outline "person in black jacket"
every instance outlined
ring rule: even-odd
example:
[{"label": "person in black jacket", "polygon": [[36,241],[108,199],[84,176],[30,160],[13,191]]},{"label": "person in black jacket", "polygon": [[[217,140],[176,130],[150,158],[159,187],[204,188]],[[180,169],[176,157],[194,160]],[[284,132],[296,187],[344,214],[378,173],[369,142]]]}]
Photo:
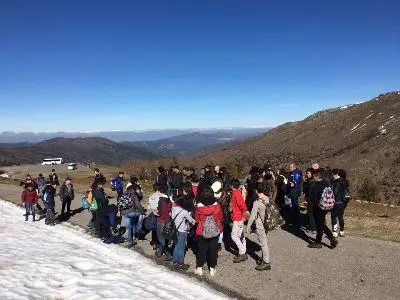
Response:
[{"label": "person in black jacket", "polygon": [[259,182],[259,176],[260,178],[259,172],[259,168],[255,166],[253,166],[250,171],[246,182],[247,184],[247,190],[246,205],[249,211],[251,211],[254,202],[257,199],[258,195],[256,191],[257,186]]},{"label": "person in black jacket", "polygon": [[61,185],[59,183],[59,179],[57,174],[55,173],[55,169],[52,169],[52,170],[49,176],[49,180],[50,182],[54,182],[58,185],[57,186]]},{"label": "person in black jacket", "polygon": [[171,175],[171,186],[173,191],[173,195],[174,197],[179,196],[182,194],[182,190],[184,181],[184,177],[182,173],[179,169],[179,166],[174,166],[173,168],[173,172]]},{"label": "person in black jacket", "polygon": [[110,225],[108,216],[109,210],[108,205],[109,203],[108,198],[103,188],[103,183],[99,182],[96,186],[94,186],[92,191],[93,197],[97,203],[96,222],[96,231],[97,235],[106,239],[111,236],[109,229],[109,225]]},{"label": "person in black jacket", "polygon": [[339,218],[339,235],[344,238],[344,214],[347,204],[346,194],[349,190],[349,183],[346,178],[346,173],[334,168],[332,171],[333,176],[332,187],[335,197],[335,204],[333,209],[331,212],[331,218],[334,238],[338,236],[338,226],[337,222]]},{"label": "person in black jacket", "polygon": [[165,186],[167,189],[168,185],[168,176],[166,171],[164,167],[162,166],[161,166],[157,168],[157,173],[156,184],[159,186]]},{"label": "person in black jacket", "polygon": [[103,174],[101,174],[99,169],[97,168],[95,168],[94,173],[95,171],[95,176],[94,180],[93,185],[95,185],[100,182],[104,184],[107,182],[106,179]]},{"label": "person in black jacket", "polygon": [[307,202],[307,212],[309,224],[309,230],[311,230],[313,234],[316,234],[316,227],[314,215],[313,210],[313,206],[310,200],[309,199],[310,191],[314,182],[313,178],[315,170],[309,167],[306,171],[305,179],[303,182],[303,193],[305,197],[305,201]]},{"label": "person in black jacket", "polygon": [[338,244],[337,240],[334,237],[330,229],[326,224],[326,215],[328,211],[323,210],[319,207],[319,203],[322,197],[323,192],[325,188],[330,185],[323,179],[322,175],[318,170],[314,174],[314,182],[309,191],[309,200],[313,206],[313,210],[316,223],[316,228],[317,232],[315,242],[308,245],[309,248],[322,248],[322,239],[324,232],[329,239],[331,244],[331,249],[335,249]]},{"label": "person in black jacket", "polygon": [[46,215],[45,224],[48,225],[54,225],[55,207],[55,201],[56,189],[57,185],[56,182],[49,182],[49,180],[43,190],[42,199],[46,209]]},{"label": "person in black jacket", "polygon": [[60,191],[59,195],[62,202],[61,216],[64,217],[65,215],[65,207],[67,210],[67,217],[71,216],[70,215],[71,201],[74,200],[74,196],[75,196],[74,192],[74,188],[71,182],[71,177],[67,177],[65,180],[64,184],[60,187]]}]

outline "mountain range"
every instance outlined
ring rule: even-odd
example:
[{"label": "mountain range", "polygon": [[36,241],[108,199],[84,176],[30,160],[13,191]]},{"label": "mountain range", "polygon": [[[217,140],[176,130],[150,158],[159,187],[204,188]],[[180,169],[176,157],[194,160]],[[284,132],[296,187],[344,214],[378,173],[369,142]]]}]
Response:
[{"label": "mountain range", "polygon": [[47,140],[59,137],[70,138],[101,137],[117,142],[154,141],[194,133],[194,132],[201,133],[208,135],[227,135],[228,139],[231,136],[253,136],[266,131],[269,127],[245,128],[237,127],[239,128],[222,128],[200,129],[168,129],[154,130],[132,131],[109,131],[87,132],[41,132],[37,133],[31,132],[12,132],[8,131],[0,133],[0,144],[19,143],[38,143]]}]

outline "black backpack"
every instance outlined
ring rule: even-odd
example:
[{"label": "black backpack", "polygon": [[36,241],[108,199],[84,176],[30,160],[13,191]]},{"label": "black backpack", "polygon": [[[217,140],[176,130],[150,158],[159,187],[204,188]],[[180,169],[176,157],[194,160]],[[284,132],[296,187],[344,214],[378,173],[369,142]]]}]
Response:
[{"label": "black backpack", "polygon": [[[162,234],[165,239],[170,241],[175,239],[178,230],[175,224],[175,220],[178,216],[183,210],[183,208],[176,216],[165,224]],[[183,219],[181,223],[184,221]],[[181,224],[178,226],[179,227]]]},{"label": "black backpack", "polygon": [[133,201],[132,200],[131,195],[127,193],[124,193],[123,195],[119,197],[117,201],[117,205],[119,210],[122,211],[132,208],[134,205]]}]

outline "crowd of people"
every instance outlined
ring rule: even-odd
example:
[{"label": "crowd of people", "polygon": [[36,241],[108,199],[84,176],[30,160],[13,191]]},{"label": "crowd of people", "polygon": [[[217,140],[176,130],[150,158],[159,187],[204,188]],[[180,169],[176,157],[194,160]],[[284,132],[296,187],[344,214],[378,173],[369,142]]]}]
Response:
[{"label": "crowd of people", "polygon": [[[311,235],[315,235],[314,241],[309,243],[309,248],[322,248],[322,239],[324,232],[330,241],[330,248],[334,249],[338,245],[337,236],[344,236],[344,214],[347,204],[351,199],[346,171],[337,169],[322,168],[316,163],[306,170],[305,177],[293,162],[288,172],[284,169],[274,170],[269,166],[259,167],[252,167],[245,180],[232,179],[227,169],[219,166],[206,166],[200,170],[198,177],[194,168],[173,166],[168,170],[159,166],[154,186],[145,208],[143,202],[144,195],[138,178],[132,175],[125,186],[125,173],[121,172],[110,181],[111,189],[116,192],[117,199],[116,204],[111,204],[104,188],[107,183],[106,179],[96,168],[94,182],[82,201],[82,208],[90,210],[93,216],[89,224],[96,236],[103,239],[107,243],[127,242],[127,248],[134,248],[139,240],[148,235],[156,257],[165,261],[171,261],[174,267],[181,270],[187,270],[189,266],[184,263],[187,249],[192,249],[196,256],[195,274],[203,276],[203,265],[207,265],[210,276],[215,276],[218,262],[218,253],[223,248],[236,253],[232,263],[242,263],[248,259],[245,233],[256,233],[261,250],[256,263],[256,271],[271,270],[270,257],[267,236],[268,232],[285,223],[296,230],[306,226]],[[35,182],[28,174],[21,199],[26,209],[26,221],[31,213],[35,219],[35,207],[41,197],[46,209],[46,224],[54,224],[54,200],[58,184],[58,177],[53,170],[47,182],[41,174]],[[59,195],[62,202],[61,216],[69,216],[71,202],[74,198],[74,189],[69,176],[59,188]],[[303,194],[307,210],[307,224],[302,224],[300,200]],[[326,214],[331,212],[332,232],[326,222]]]}]

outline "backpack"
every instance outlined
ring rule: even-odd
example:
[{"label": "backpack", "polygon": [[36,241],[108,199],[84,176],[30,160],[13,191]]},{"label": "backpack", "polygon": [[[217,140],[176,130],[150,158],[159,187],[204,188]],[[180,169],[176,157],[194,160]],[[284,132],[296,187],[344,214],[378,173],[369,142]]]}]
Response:
[{"label": "backpack", "polygon": [[324,188],[321,198],[319,202],[319,207],[321,210],[328,211],[333,209],[335,202],[335,198],[334,193],[331,187],[329,186]]},{"label": "backpack", "polygon": [[[174,240],[177,234],[177,227],[175,224],[175,220],[178,216],[183,210],[183,208],[176,216],[165,224],[162,234],[164,238],[171,241],[172,240]],[[181,225],[184,220],[182,220],[181,224],[179,224],[178,228]]]},{"label": "backpack", "polygon": [[91,204],[88,202],[88,198],[89,197],[85,196],[81,198],[81,207],[84,209],[89,209],[91,208]]},{"label": "backpack", "polygon": [[275,229],[282,226],[285,222],[276,206],[272,204],[266,203],[265,203],[261,200],[259,200],[263,202],[266,207],[265,213],[264,220],[261,220],[263,224],[266,233]]},{"label": "backpack", "polygon": [[90,210],[95,211],[99,210],[98,209],[98,204],[96,199],[94,198],[96,197],[92,197],[92,201],[91,205]]},{"label": "backpack", "polygon": [[207,215],[203,224],[202,237],[206,239],[209,239],[217,237],[220,234],[218,226],[213,216],[212,215]]},{"label": "backpack", "polygon": [[91,205],[93,200],[93,195],[92,191],[89,191],[86,197],[87,199],[88,204]]},{"label": "backpack", "polygon": [[134,205],[134,204],[130,195],[126,193],[119,197],[117,201],[117,205],[119,210],[122,211],[132,208]]},{"label": "backpack", "polygon": [[48,190],[47,190],[43,193],[42,200],[44,204],[48,204],[50,202],[49,195],[50,191]]},{"label": "backpack", "polygon": [[344,193],[344,202],[347,203],[352,200],[352,197],[348,189],[346,189]]}]

